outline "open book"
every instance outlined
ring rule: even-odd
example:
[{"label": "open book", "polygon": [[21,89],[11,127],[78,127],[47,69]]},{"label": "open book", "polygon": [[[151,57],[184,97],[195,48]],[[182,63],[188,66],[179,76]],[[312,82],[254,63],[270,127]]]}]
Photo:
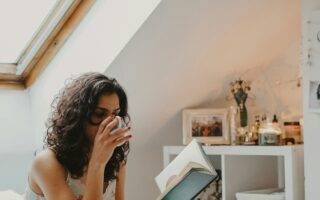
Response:
[{"label": "open book", "polygon": [[161,200],[185,200],[192,199],[198,195],[203,189],[218,177],[217,173],[211,164],[203,150],[200,144],[194,139],[183,150],[159,175],[155,179],[157,184],[162,194],[156,199]]}]

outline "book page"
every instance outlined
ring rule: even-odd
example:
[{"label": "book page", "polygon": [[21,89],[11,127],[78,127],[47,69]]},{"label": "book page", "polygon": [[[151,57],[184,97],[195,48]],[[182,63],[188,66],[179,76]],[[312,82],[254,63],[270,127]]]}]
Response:
[{"label": "book page", "polygon": [[175,175],[178,176],[182,171],[190,162],[194,162],[199,164],[201,165],[214,175],[216,174],[216,173],[213,167],[207,158],[200,144],[199,144],[195,139],[190,142],[176,158],[162,171],[155,179],[158,186],[161,192],[161,193],[165,191],[167,183],[169,178]]}]

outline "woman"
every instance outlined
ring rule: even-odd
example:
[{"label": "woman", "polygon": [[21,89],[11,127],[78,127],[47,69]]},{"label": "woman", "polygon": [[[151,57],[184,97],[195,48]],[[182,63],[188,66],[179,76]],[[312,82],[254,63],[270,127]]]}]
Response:
[{"label": "woman", "polygon": [[[77,199],[88,200],[124,200],[124,195],[125,169],[127,157],[129,150],[129,140],[131,136],[129,133],[130,125],[129,127],[130,118],[127,112],[128,106],[126,95],[122,87],[118,84],[116,80],[99,73],[86,73],[71,81],[54,100],[52,105],[53,109],[49,122],[45,142],[45,149],[37,155],[32,164],[28,176],[28,187],[25,194],[25,200],[45,199],[48,200],[73,200]],[[125,128],[117,128],[118,120],[119,115],[127,125]]]}]

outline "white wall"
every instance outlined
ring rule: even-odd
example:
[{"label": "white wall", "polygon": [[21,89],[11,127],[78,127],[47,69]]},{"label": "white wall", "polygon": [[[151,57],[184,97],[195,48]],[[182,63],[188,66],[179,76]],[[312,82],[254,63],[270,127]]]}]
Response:
[{"label": "white wall", "polygon": [[27,168],[33,156],[33,152],[35,145],[35,140],[31,123],[32,121],[32,117],[30,113],[30,103],[27,91],[16,91],[0,89],[0,164],[0,190],[8,189],[11,188],[21,193],[25,190],[25,185]]},{"label": "white wall", "polygon": [[160,0],[119,1],[113,0],[108,1],[98,0],[56,56],[50,64],[46,68],[37,81],[32,86],[29,90],[31,98],[32,111],[35,124],[36,143],[38,148],[42,147],[42,140],[45,128],[45,122],[48,116],[50,109],[50,105],[54,96],[64,84],[66,79],[83,72],[92,71],[98,71],[103,72],[118,54],[145,20],[156,7]]},{"label": "white wall", "polygon": [[[319,187],[320,183],[320,174],[319,147],[320,137],[319,133],[320,129],[320,115],[318,114],[310,113],[308,110],[308,100],[307,96],[309,95],[308,80],[319,80],[320,72],[319,68],[315,67],[311,68],[302,64],[302,69],[304,77],[304,94],[303,92],[304,101],[303,105],[304,115],[305,131],[304,135],[305,147],[305,178],[306,200],[312,200],[319,199],[320,193]],[[320,1],[316,0],[302,0],[302,21],[306,21],[311,12],[316,10],[320,10]],[[303,53],[304,55],[308,52],[306,47],[307,41],[308,27],[306,23],[304,23],[303,32]]]},{"label": "white wall", "polygon": [[300,22],[300,2],[290,0],[280,1],[276,0],[250,1],[243,0],[237,1],[203,0],[199,1],[171,0],[163,0],[156,10],[106,71],[108,75],[116,77],[127,90],[129,101],[129,110],[133,120],[133,133],[132,150],[128,164],[128,189],[129,199],[155,199],[159,192],[153,179],[162,169],[163,164],[162,155],[162,145],[182,145],[182,128],[181,109],[192,107],[224,107],[234,103],[226,100],[229,83],[240,76],[252,82],[254,98],[248,101],[249,109],[259,112],[280,113],[284,116],[289,117],[301,116],[302,110],[302,101],[301,88],[296,87],[296,82],[287,82],[299,76]]},{"label": "white wall", "polygon": [[[301,90],[292,83],[285,83],[299,75],[298,64],[300,26],[299,5],[298,0],[272,0],[254,1],[242,0],[238,1],[204,0],[198,1],[164,0],[130,42],[126,44],[143,22],[158,4],[160,0],[120,1],[105,1],[99,0],[59,53],[29,90],[33,126],[38,148],[42,146],[43,134],[45,130],[44,123],[47,118],[53,97],[63,85],[65,80],[72,75],[92,70],[103,72],[111,64],[106,73],[119,79],[127,91],[129,98],[129,110],[134,123],[132,149],[129,160],[126,194],[128,199],[154,199],[159,193],[153,178],[162,170],[162,145],[182,144],[181,109],[188,107],[218,107],[230,105],[232,101],[225,102],[229,82],[241,74],[245,79],[252,80],[255,97],[248,102],[251,109],[272,114],[280,110],[286,116],[301,115]],[[278,86],[275,81],[284,83]],[[127,47],[117,56],[124,46]],[[294,101],[291,97],[297,97]]]}]

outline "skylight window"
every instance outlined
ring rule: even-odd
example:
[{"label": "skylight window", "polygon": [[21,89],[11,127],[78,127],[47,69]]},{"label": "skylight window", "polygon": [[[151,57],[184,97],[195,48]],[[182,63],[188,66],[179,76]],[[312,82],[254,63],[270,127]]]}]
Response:
[{"label": "skylight window", "polygon": [[37,32],[48,15],[54,7],[58,0],[26,0],[28,1],[20,0],[4,0],[0,2],[0,23],[1,27],[0,32],[0,63],[5,64],[13,64],[17,63],[23,52],[31,41],[33,37]]},{"label": "skylight window", "polygon": [[41,72],[50,62],[71,34],[94,3],[96,0],[0,0],[0,88],[17,89],[23,89],[27,88],[34,82]]}]

